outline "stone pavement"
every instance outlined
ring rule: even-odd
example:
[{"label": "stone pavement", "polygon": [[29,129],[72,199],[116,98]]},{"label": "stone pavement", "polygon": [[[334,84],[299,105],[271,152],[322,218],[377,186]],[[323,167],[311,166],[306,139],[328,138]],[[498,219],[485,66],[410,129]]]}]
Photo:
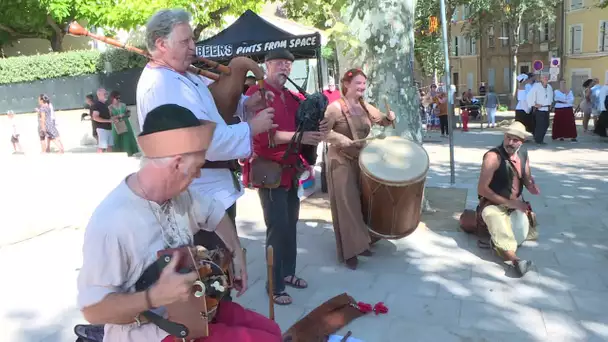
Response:
[{"label": "stone pavement", "polygon": [[[307,209],[299,225],[298,274],[310,283],[310,289],[288,291],[294,298],[294,304],[286,307],[276,306],[277,322],[285,329],[322,302],[336,294],[347,292],[358,300],[369,303],[384,301],[390,312],[386,315],[361,317],[341,332],[352,330],[354,336],[367,342],[394,341],[602,341],[608,340],[608,317],[604,309],[608,296],[608,221],[603,214],[608,208],[608,146],[592,137],[582,137],[578,144],[551,142],[544,148],[530,147],[530,157],[534,174],[542,192],[542,196],[527,196],[538,214],[541,235],[538,242],[525,244],[519,254],[536,262],[536,270],[519,279],[506,272],[500,261],[475,245],[476,240],[460,232],[448,232],[420,229],[402,240],[378,242],[372,258],[362,258],[359,270],[351,271],[336,263],[334,238],[330,222],[319,212]],[[81,156],[67,154],[63,156],[49,156],[57,169],[50,178],[43,173],[52,164],[30,162],[29,171],[14,171],[10,179],[2,178],[2,187],[14,184],[1,207],[25,219],[36,217],[39,222],[58,220],[62,228],[21,243],[0,246],[0,258],[5,277],[0,293],[0,324],[3,328],[0,341],[49,342],[74,340],[71,327],[83,320],[75,305],[75,281],[81,262],[82,224],[95,203],[127,172],[138,166],[132,159],[106,156],[103,162],[91,156],[83,163],[74,162]],[[248,248],[249,291],[237,301],[266,315],[268,304],[265,293],[264,230],[257,194],[248,192],[238,203],[238,229],[244,246]],[[468,189],[468,206],[475,206],[475,188],[482,153],[502,140],[497,130],[477,131],[455,134],[456,187]],[[446,141],[425,144],[431,160],[428,186],[449,186],[449,155]],[[15,191],[20,191],[35,203],[24,208],[24,198],[17,203],[9,201]],[[43,186],[54,182],[50,195]],[[4,224],[2,232],[15,227]]]}]

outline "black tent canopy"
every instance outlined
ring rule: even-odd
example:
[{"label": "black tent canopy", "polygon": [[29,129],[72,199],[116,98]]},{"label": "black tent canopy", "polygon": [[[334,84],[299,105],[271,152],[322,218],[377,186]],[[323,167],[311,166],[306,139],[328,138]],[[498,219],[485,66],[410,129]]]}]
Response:
[{"label": "black tent canopy", "polygon": [[323,88],[321,64],[321,36],[319,32],[303,35],[295,35],[280,28],[261,17],[251,10],[247,10],[231,25],[214,36],[196,43],[195,51],[197,56],[220,62],[227,62],[234,57],[241,56],[249,57],[258,63],[262,63],[266,54],[270,51],[283,48],[288,49],[296,59],[317,59],[317,74],[319,90]]},{"label": "black tent canopy", "polygon": [[263,61],[265,54],[274,49],[285,48],[292,52],[297,59],[303,59],[320,58],[321,40],[321,35],[317,32],[305,35],[295,35],[274,25],[250,10],[247,10],[231,25],[214,36],[196,43],[196,52],[197,56],[219,61],[226,61],[237,56],[246,56],[253,59],[259,63]]}]

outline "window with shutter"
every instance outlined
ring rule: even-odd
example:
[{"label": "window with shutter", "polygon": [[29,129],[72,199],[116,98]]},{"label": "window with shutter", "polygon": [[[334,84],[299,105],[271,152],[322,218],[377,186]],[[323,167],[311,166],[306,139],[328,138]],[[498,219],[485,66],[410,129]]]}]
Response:
[{"label": "window with shutter", "polygon": [[492,88],[495,84],[495,69],[493,68],[489,68],[488,71],[488,86],[492,86]]},{"label": "window with shutter", "polygon": [[529,24],[527,23],[523,23],[520,28],[519,41],[522,44],[527,42],[528,38],[528,30]]},{"label": "window with shutter", "polygon": [[549,23],[544,23],[543,26],[542,30],[541,41],[545,42],[548,41],[549,41]]},{"label": "window with shutter", "polygon": [[574,10],[583,8],[583,0],[570,0],[570,10]]},{"label": "window with shutter", "polygon": [[608,21],[600,21],[599,24],[598,45],[598,51],[601,52],[608,52]]},{"label": "window with shutter", "polygon": [[508,42],[509,32],[507,23],[503,23],[502,26],[501,35],[500,39],[502,43],[500,44],[503,46],[507,46],[508,44]]},{"label": "window with shutter", "polygon": [[459,38],[458,36],[454,36],[452,40],[452,55],[455,56],[459,56],[458,50],[459,46],[458,38]]},{"label": "window with shutter", "polygon": [[570,29],[570,51],[573,55],[580,54],[583,52],[583,25],[573,25]]},{"label": "window with shutter", "polygon": [[551,41],[555,41],[555,28],[556,26],[554,22],[553,24],[549,25],[549,40]]},{"label": "window with shutter", "polygon": [[492,26],[490,26],[488,30],[488,45],[490,48],[494,48],[495,47],[494,38],[495,40],[494,33],[494,27]]},{"label": "window with shutter", "polygon": [[471,55],[477,55],[476,46],[476,38],[472,37],[471,40]]},{"label": "window with shutter", "polygon": [[463,44],[462,55],[465,56],[470,55],[470,38],[466,37],[463,37]]}]

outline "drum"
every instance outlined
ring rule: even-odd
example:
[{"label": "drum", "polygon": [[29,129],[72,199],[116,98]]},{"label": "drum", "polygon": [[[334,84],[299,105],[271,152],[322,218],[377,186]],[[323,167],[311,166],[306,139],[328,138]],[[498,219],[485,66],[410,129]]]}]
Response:
[{"label": "drum", "polygon": [[362,149],[359,159],[359,165],[361,169],[361,181],[362,209],[365,221],[371,234],[381,238],[390,239],[399,239],[412,233],[417,227],[420,221],[422,202],[426,177],[429,167],[429,157],[425,149],[420,145],[408,139],[394,136],[379,140],[373,140]]}]

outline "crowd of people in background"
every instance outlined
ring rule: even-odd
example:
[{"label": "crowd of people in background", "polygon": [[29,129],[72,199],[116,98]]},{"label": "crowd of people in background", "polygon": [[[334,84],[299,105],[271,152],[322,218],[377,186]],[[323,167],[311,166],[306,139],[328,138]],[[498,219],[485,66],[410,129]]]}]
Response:
[{"label": "crowd of people in background", "polygon": [[[97,150],[99,153],[110,152],[123,152],[130,156],[139,152],[139,150],[133,129],[129,119],[131,114],[125,103],[121,102],[121,93],[115,90],[110,93],[109,97],[106,89],[100,88],[96,91],[97,99],[91,93],[85,97],[85,101],[89,110],[88,118],[89,116],[92,126],[92,134],[97,143]],[[82,118],[87,118],[86,113]]]},{"label": "crowd of people in background", "polygon": [[[54,108],[48,95],[44,94],[40,94],[38,98],[38,106],[34,109],[37,114],[37,131],[40,141],[41,153],[50,153],[50,148],[51,142],[57,147],[60,153],[64,153],[64,149],[57,126]],[[8,110],[7,115],[11,129],[11,138],[10,138],[14,153],[24,153],[21,143],[21,131],[16,122],[14,111]]]},{"label": "crowd of people in background", "polygon": [[[554,111],[551,139],[562,141],[567,139],[573,142],[577,142],[576,113],[582,113],[583,133],[606,137],[608,125],[608,85],[601,85],[598,78],[589,79],[583,83],[582,99],[576,109],[574,105],[575,97],[572,89],[568,88],[564,79],[559,80],[559,89],[554,90],[548,80],[548,74],[540,74],[529,73],[517,76],[518,86],[514,120],[521,122],[529,133],[533,134],[533,141],[539,145],[545,145],[544,138],[550,124],[550,112]],[[121,99],[121,93],[113,90],[110,94],[103,88],[99,88],[96,93],[87,95],[85,101],[90,113],[82,115],[82,120],[89,118],[92,126],[92,134],[96,141],[97,152],[125,152],[130,156],[139,152],[134,132],[129,119],[131,113]],[[482,119],[482,108],[486,115],[488,128],[496,127],[496,114],[501,105],[500,100],[492,86],[487,87],[482,83],[479,89],[480,96],[476,97],[470,88],[461,94],[458,104],[463,132],[468,132],[468,121]],[[441,87],[431,83],[428,94],[419,89],[423,125],[426,130],[437,128],[441,133],[442,138],[448,138],[448,93]],[[59,132],[52,102],[48,95],[42,93],[38,99],[38,105],[35,109],[38,116],[38,132],[42,153],[50,153],[52,142],[62,154],[64,149]],[[14,153],[24,153],[20,140],[21,135],[15,119],[15,112],[8,110],[7,115],[12,134],[10,138]],[[340,98],[340,91],[331,77],[323,92],[330,103]],[[252,75],[246,79],[244,92],[257,81]],[[589,121],[593,121],[593,130],[589,129]],[[455,85],[450,90],[455,93]]]},{"label": "crowd of people in background", "polygon": [[[84,100],[89,111],[81,116],[81,120],[90,119],[92,127],[92,135],[95,139],[98,152],[125,152],[130,156],[139,152],[138,146],[132,126],[129,120],[130,112],[125,103],[121,102],[120,91],[111,91],[109,98],[105,88],[101,88],[96,91],[97,98],[92,94],[87,95]],[[51,153],[51,143],[57,148],[59,153],[64,153],[64,147],[61,140],[54,108],[50,96],[41,93],[38,98],[38,106],[34,109],[37,114],[37,131],[40,141],[41,153]],[[7,117],[11,133],[10,139],[13,149],[13,153],[23,153],[22,141],[22,128],[17,123],[14,111],[8,110]]]},{"label": "crowd of people in background", "polygon": [[[583,96],[578,107],[574,106],[575,98],[574,91],[568,87],[564,79],[559,80],[559,88],[554,90],[549,81],[549,75],[545,73],[537,74],[530,73],[517,76],[518,87],[517,92],[517,104],[515,108],[515,120],[521,122],[533,136],[531,140],[540,146],[545,145],[544,138],[551,124],[550,113],[554,111],[551,136],[552,140],[563,141],[567,139],[573,142],[577,142],[576,113],[582,112],[584,133],[595,134],[602,137],[607,137],[608,119],[608,84],[603,86],[599,82],[598,78],[588,79],[583,85]],[[474,96],[471,89],[461,93],[456,107],[460,109],[460,119],[463,132],[468,132],[470,119],[481,120],[484,112],[487,120],[487,127],[492,128],[496,127],[496,114],[501,106],[500,99],[492,86],[486,87],[483,82],[479,88],[479,96]],[[431,83],[428,93],[419,88],[420,104],[420,111],[424,129],[439,129],[442,137],[448,137],[448,113],[447,109],[448,93],[443,87]],[[589,122],[593,118],[594,130],[589,130]],[[450,90],[456,97],[456,87],[452,85]]]}]

